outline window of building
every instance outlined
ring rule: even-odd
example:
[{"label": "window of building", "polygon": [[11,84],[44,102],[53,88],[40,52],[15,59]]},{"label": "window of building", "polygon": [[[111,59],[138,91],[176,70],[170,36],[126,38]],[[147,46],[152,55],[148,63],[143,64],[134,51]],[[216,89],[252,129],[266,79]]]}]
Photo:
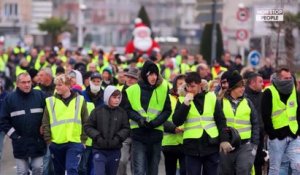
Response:
[{"label": "window of building", "polygon": [[7,17],[17,17],[18,15],[18,4],[16,3],[6,3],[4,6],[4,15]]}]

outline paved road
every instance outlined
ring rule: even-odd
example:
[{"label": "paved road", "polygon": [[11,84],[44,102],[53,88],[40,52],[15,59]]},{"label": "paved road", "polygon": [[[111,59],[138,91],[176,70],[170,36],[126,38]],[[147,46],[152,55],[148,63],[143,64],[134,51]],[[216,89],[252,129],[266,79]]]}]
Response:
[{"label": "paved road", "polygon": [[0,175],[15,175],[16,173],[16,168],[14,159],[12,154],[12,150],[11,141],[10,139],[6,137],[4,140],[4,145],[2,154],[3,154],[2,160],[0,162]]},{"label": "paved road", "polygon": [[[6,137],[4,141],[3,156],[2,160],[0,162],[0,175],[15,175],[16,173],[16,168],[14,159],[12,154],[12,150],[11,141],[10,139]],[[159,175],[163,175],[165,174],[164,169],[163,156],[162,154],[162,159],[159,166]],[[131,174],[129,170],[129,165],[128,167],[128,173],[126,174]]]}]

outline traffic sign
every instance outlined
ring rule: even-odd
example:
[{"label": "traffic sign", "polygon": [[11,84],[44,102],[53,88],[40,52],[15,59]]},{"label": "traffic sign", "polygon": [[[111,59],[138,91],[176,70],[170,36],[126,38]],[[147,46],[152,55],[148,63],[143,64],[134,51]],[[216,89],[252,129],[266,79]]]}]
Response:
[{"label": "traffic sign", "polygon": [[248,39],[248,31],[245,29],[238,29],[236,32],[236,38],[241,41],[243,41],[247,39]]},{"label": "traffic sign", "polygon": [[243,22],[249,19],[249,12],[247,8],[239,8],[236,15],[237,15],[237,19],[242,22]]},{"label": "traffic sign", "polygon": [[260,62],[261,56],[261,55],[258,51],[254,50],[249,53],[247,59],[248,57],[248,62],[254,67],[258,66]]}]

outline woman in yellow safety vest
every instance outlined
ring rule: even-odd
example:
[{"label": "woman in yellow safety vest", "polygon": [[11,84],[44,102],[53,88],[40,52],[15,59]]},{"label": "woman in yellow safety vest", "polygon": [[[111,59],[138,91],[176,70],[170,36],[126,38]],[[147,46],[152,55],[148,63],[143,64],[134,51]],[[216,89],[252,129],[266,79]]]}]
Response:
[{"label": "woman in yellow safety vest", "polygon": [[177,76],[176,76],[173,82],[173,87],[170,91],[170,95],[169,93],[171,104],[172,112],[168,119],[164,124],[164,133],[162,143],[162,148],[165,159],[165,167],[166,175],[176,175],[177,167],[177,166],[179,162],[179,167],[180,175],[185,175],[185,156],[183,152],[183,146],[182,148],[183,138],[183,134],[184,130],[182,126],[177,127],[172,121],[172,116],[175,110],[176,105],[179,97],[178,87],[181,87],[185,85],[185,75],[181,74]]}]

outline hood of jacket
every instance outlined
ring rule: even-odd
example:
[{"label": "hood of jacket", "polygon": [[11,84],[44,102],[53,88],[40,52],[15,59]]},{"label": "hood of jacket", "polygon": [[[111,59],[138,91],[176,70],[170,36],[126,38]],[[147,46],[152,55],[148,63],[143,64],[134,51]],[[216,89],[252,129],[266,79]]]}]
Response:
[{"label": "hood of jacket", "polygon": [[[139,83],[140,85],[144,86],[148,86],[150,88],[154,88],[158,86],[162,83],[163,80],[159,72],[159,70],[156,64],[151,61],[146,61],[143,66],[141,70],[140,77],[141,77]],[[155,73],[158,77],[158,78],[155,85],[153,86],[150,85],[147,79],[148,75],[152,73]]]},{"label": "hood of jacket", "polygon": [[[118,90],[115,86],[110,85],[106,87],[104,91],[104,101],[105,105],[108,105],[109,99],[114,92]],[[121,96],[121,93],[120,94]],[[121,97],[122,99],[122,96]]]}]

